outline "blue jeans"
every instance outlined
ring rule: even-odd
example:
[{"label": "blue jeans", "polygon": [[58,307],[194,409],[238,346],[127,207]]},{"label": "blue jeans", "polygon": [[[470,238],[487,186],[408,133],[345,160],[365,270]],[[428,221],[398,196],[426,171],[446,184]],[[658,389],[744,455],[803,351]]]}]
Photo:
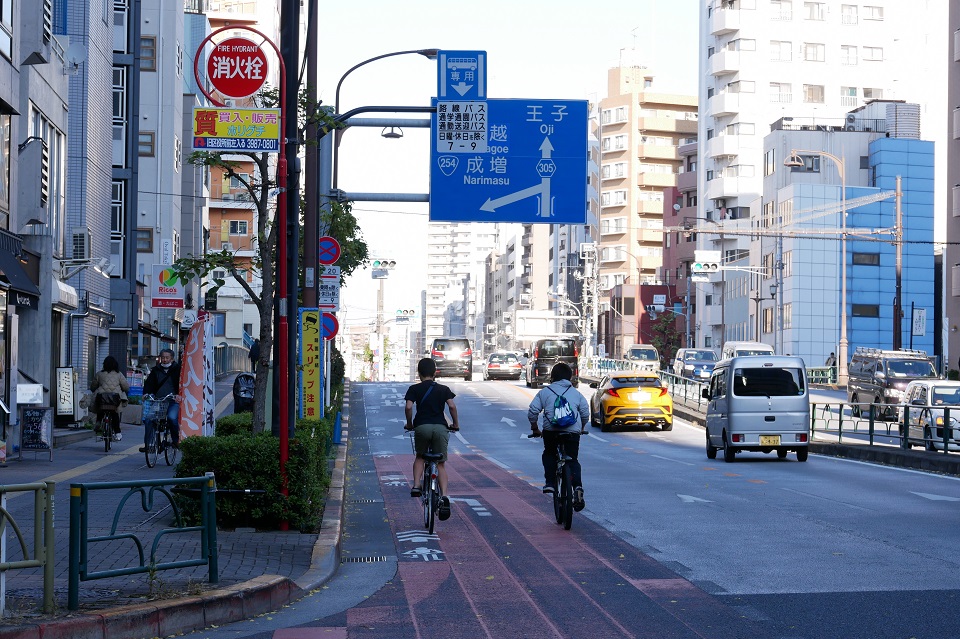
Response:
[{"label": "blue jeans", "polygon": [[[179,444],[179,421],[180,405],[176,401],[170,400],[167,411],[167,428],[171,429],[171,438],[175,444]],[[145,431],[144,440],[145,446],[149,446],[155,443],[155,424],[153,419],[144,420]]]}]

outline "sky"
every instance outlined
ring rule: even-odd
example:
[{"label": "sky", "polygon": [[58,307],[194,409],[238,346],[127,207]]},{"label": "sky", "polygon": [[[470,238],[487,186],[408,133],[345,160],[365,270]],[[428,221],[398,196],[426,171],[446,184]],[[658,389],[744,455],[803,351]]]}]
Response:
[{"label": "sky", "polygon": [[[488,98],[583,99],[594,101],[606,97],[607,70],[622,61],[644,65],[654,70],[656,91],[697,95],[698,0],[611,0],[601,3],[565,0],[487,0],[481,3],[448,4],[418,0],[366,0],[361,3],[321,3],[318,94],[324,105],[335,106],[337,83],[346,71],[362,61],[389,52],[435,48],[443,50],[478,50],[487,52]],[[344,133],[339,150],[338,187],[350,193],[427,193],[429,189],[429,129],[404,127],[401,140],[382,139],[381,128],[355,127]],[[385,317],[391,317],[396,308],[417,307],[426,282],[425,248],[428,204],[356,201],[353,208],[372,256],[397,259],[397,267],[385,283]],[[361,106],[428,106],[437,89],[436,62],[415,54],[377,60],[348,74],[340,89],[340,113]],[[369,324],[375,320],[377,283],[368,268],[351,276],[341,293],[340,325]],[[426,120],[428,114],[396,116]],[[378,113],[358,117],[381,117]]]}]

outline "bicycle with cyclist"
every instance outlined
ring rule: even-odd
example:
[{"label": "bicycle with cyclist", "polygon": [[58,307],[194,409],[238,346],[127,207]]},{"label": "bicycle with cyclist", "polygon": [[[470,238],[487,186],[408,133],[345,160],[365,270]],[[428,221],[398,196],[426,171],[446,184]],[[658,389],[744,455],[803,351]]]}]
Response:
[{"label": "bicycle with cyclist", "polygon": [[[170,430],[174,448],[178,448],[179,444],[180,382],[180,364],[174,361],[175,357],[174,352],[170,349],[164,349],[160,351],[158,364],[153,368],[144,381],[143,390],[144,396],[158,397],[167,399],[166,406],[166,428]],[[145,429],[144,436],[144,445],[139,451],[149,454],[151,446],[156,446],[156,435],[155,431],[156,419],[145,415],[143,421]]]},{"label": "bicycle with cyclist", "polygon": [[551,383],[539,391],[528,407],[528,420],[531,426],[531,436],[543,438],[542,460],[545,482],[541,492],[548,494],[556,494],[558,452],[563,452],[565,464],[570,468],[573,493],[573,509],[580,512],[585,506],[580,464],[578,459],[580,435],[586,433],[586,426],[590,418],[590,411],[588,401],[571,383],[573,372],[570,366],[562,362],[556,364],[551,371]]},{"label": "bicycle with cyclist", "polygon": [[[436,382],[436,364],[431,358],[423,358],[418,363],[417,369],[420,382],[409,387],[405,395],[405,429],[414,431],[415,460],[413,467],[413,481],[417,483],[411,489],[411,497],[422,497],[424,471],[426,464],[424,456],[430,451],[441,456],[436,460],[437,468],[437,481],[440,493],[437,514],[441,521],[448,519],[450,515],[450,501],[447,495],[448,481],[445,464],[447,457],[449,434],[459,430],[459,420],[456,406],[453,400],[456,396],[450,388]],[[448,424],[445,414],[445,409],[449,411],[452,421]]]},{"label": "bicycle with cyclist", "polygon": [[93,403],[94,411],[97,416],[97,439],[103,439],[105,452],[109,452],[112,441],[121,441],[122,435],[120,428],[120,413],[127,402],[128,382],[119,369],[119,364],[115,357],[109,355],[104,359],[102,368],[96,375],[90,385],[90,390],[95,392]]}]

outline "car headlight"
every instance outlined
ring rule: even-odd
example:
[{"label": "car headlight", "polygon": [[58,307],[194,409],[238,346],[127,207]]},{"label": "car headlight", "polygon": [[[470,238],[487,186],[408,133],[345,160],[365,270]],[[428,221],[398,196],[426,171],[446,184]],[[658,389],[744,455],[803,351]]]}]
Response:
[{"label": "car headlight", "polygon": [[902,399],[903,395],[902,391],[895,389],[884,389],[884,396],[887,397],[898,400]]}]

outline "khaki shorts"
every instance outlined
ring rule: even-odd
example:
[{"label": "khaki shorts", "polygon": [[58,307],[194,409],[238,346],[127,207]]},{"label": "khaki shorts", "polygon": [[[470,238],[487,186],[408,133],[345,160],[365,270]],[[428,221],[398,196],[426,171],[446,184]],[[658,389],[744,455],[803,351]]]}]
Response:
[{"label": "khaki shorts", "polygon": [[446,461],[447,455],[448,443],[450,432],[445,425],[437,424],[420,424],[415,429],[415,449],[417,457],[421,457],[431,448],[434,453],[438,453],[443,455],[442,461]]}]

